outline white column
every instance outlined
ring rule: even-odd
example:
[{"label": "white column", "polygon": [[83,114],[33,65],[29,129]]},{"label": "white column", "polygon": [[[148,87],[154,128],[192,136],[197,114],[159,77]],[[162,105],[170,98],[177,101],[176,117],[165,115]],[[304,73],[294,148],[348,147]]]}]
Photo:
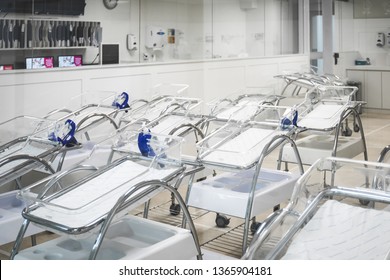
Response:
[{"label": "white column", "polygon": [[323,73],[333,74],[333,61],[334,63],[333,54],[333,17],[332,15],[333,1],[327,0],[322,0],[323,25]]}]

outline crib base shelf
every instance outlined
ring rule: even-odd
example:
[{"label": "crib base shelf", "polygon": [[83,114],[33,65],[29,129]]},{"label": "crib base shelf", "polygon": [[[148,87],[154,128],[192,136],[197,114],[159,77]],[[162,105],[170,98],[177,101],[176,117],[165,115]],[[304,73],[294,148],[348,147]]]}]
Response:
[{"label": "crib base shelf", "polygon": [[[164,259],[189,259],[193,258],[198,254],[191,234],[189,230],[176,227],[133,216],[127,216],[113,225],[109,228],[96,259],[110,260],[127,259],[149,260]],[[21,251],[15,257],[15,259],[28,260],[26,259],[39,260],[46,260],[50,259],[59,260],[79,260],[88,259],[93,244],[95,240],[95,235],[85,239],[73,239],[63,236],[58,238]]]},{"label": "crib base shelf", "polygon": [[[247,206],[254,170],[252,169],[236,173],[225,173],[207,180],[196,183],[192,186],[188,203],[190,206],[225,214],[245,219]],[[298,178],[298,175],[286,172],[275,170],[261,169],[256,189],[252,211],[253,216],[273,208],[277,204],[287,201],[290,197],[295,183]]]},{"label": "crib base shelf", "polygon": [[[1,230],[0,237],[0,245],[15,241],[17,235],[21,227],[23,220],[21,213],[25,206],[24,202],[16,198],[17,191],[11,191],[6,193],[0,194],[0,226]],[[43,231],[41,228],[31,225],[26,232],[25,236],[29,236]]]}]

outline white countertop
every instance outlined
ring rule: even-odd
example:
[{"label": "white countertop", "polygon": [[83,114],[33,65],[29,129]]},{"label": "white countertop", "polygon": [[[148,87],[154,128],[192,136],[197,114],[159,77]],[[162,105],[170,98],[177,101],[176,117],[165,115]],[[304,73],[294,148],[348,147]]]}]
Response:
[{"label": "white countertop", "polygon": [[390,66],[386,66],[368,65],[362,65],[356,66],[358,65],[354,65],[352,66],[348,66],[347,65],[346,70],[354,70],[371,71],[390,71]]}]

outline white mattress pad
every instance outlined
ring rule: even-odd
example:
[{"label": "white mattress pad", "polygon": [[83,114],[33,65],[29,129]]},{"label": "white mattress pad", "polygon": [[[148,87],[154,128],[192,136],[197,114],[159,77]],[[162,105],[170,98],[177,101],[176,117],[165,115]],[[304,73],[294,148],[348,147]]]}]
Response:
[{"label": "white mattress pad", "polygon": [[364,208],[349,205],[333,200],[329,200],[321,206],[319,210],[294,239],[288,249],[283,259],[313,259],[318,260],[322,259],[329,260],[358,260],[385,259],[390,257],[390,212]]},{"label": "white mattress pad", "polygon": [[173,129],[183,124],[185,124],[189,123],[194,124],[200,120],[198,119],[193,119],[183,116],[170,115],[165,118],[152,128],[153,133],[164,134],[168,135]]},{"label": "white mattress pad", "polygon": [[233,166],[246,167],[254,163],[260,156],[264,148],[270,141],[273,137],[284,132],[272,129],[254,128],[249,128],[237,136],[229,140],[201,159],[205,162],[219,163]]},{"label": "white mattress pad", "polygon": [[298,126],[313,129],[317,129],[321,130],[325,129],[334,128],[338,124],[341,114],[346,107],[346,105],[340,104],[324,104],[322,103],[317,105],[313,110],[306,115],[301,117],[299,116]]}]

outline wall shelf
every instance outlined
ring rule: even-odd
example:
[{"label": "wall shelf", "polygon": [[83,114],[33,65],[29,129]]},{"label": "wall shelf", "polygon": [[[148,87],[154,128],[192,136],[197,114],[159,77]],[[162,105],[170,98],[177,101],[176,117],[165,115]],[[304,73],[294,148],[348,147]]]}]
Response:
[{"label": "wall shelf", "polygon": [[26,56],[31,57],[51,56],[56,57],[62,55],[79,55],[88,56],[88,53],[93,53],[100,48],[102,33],[101,23],[96,21],[63,20],[41,19],[13,19],[5,18],[0,20],[0,65],[4,65],[9,66],[14,69],[24,69],[26,66]]},{"label": "wall shelf", "polygon": [[64,50],[79,49],[96,48],[98,47],[88,46],[78,46],[74,47],[42,47],[24,48],[0,48],[0,51],[27,51],[32,50],[30,51],[43,50]]}]

